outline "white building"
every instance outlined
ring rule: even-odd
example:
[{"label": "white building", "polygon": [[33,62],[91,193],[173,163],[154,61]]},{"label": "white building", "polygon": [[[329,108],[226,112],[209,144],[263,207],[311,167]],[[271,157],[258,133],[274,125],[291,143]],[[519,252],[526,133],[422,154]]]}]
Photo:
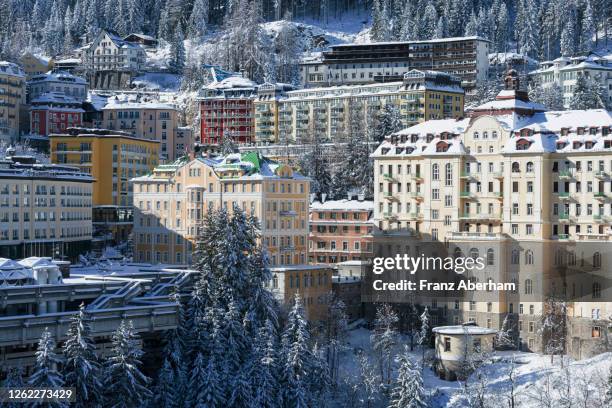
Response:
[{"label": "white building", "polygon": [[86,63],[87,67],[94,71],[124,71],[137,72],[142,71],[146,60],[146,51],[138,44],[126,41],[117,34],[107,30],[103,30],[94,40],[85,53],[87,62]]},{"label": "white building", "polygon": [[73,98],[79,101],[84,101],[87,97],[87,81],[80,77],[76,76],[64,71],[51,71],[44,74],[33,76],[27,83],[28,101],[38,98],[41,94],[53,92],[60,93]]},{"label": "white building", "polygon": [[599,81],[608,93],[608,104],[612,105],[612,56],[599,56],[595,54],[589,54],[591,55],[568,58],[569,57],[560,57],[552,61],[545,61],[541,63],[539,69],[531,72],[529,74],[536,83],[540,83],[544,89],[549,88],[555,84],[562,88],[564,104],[567,108],[573,95],[578,76],[583,75],[589,78]]}]

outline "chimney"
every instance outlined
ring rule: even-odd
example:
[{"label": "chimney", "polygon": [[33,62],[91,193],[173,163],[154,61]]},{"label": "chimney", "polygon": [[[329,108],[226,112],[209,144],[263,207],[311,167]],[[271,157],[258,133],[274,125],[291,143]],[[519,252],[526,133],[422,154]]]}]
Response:
[{"label": "chimney", "polygon": [[360,202],[364,201],[365,197],[365,194],[363,193],[359,193],[357,197]]},{"label": "chimney", "polygon": [[327,195],[326,193],[322,193],[321,196],[321,201],[323,204],[326,200]]}]

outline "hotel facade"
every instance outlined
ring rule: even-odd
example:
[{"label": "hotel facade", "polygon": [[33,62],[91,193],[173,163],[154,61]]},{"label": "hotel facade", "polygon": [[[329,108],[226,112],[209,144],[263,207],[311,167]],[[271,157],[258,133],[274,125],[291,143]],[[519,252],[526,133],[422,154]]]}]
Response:
[{"label": "hotel facade", "polygon": [[543,106],[530,102],[525,91],[520,91],[517,73],[512,70],[506,78],[506,87],[495,100],[474,109],[471,118],[428,121],[403,130],[387,138],[373,155],[375,162],[375,193],[374,220],[381,232],[375,239],[377,256],[393,256],[397,253],[466,256],[484,259],[485,269],[467,277],[482,282],[499,281],[516,283],[514,292],[496,292],[462,298],[421,299],[432,311],[434,323],[474,321],[481,326],[500,329],[506,316],[513,321],[524,349],[535,350],[543,348],[538,329],[547,294],[568,298],[568,319],[567,348],[574,356],[585,357],[599,348],[607,334],[605,320],[612,312],[605,274],[612,260],[609,249],[612,242],[612,115],[606,110],[549,112]]}]

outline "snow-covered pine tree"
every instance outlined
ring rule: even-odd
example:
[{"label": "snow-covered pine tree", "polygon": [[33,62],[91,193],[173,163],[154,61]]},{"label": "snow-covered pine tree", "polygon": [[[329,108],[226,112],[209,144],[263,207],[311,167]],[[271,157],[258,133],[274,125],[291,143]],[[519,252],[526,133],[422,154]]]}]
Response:
[{"label": "snow-covered pine tree", "polygon": [[384,105],[383,110],[380,110],[376,116],[374,126],[374,142],[380,143],[388,136],[402,129],[403,127],[400,110],[395,104],[388,103]]},{"label": "snow-covered pine tree", "polygon": [[299,167],[302,173],[312,179],[310,192],[321,198],[323,194],[329,195],[331,190],[331,176],[323,152],[323,148],[320,143],[319,139],[315,136],[309,147],[306,151],[304,155],[300,157],[299,163]]},{"label": "snow-covered pine tree", "polygon": [[329,369],[330,380],[334,386],[338,386],[339,377],[340,357],[347,334],[348,318],[346,312],[346,304],[332,293],[326,296],[325,302],[327,305],[327,318],[323,333],[325,353],[327,365]]},{"label": "snow-covered pine tree", "polygon": [[175,28],[170,50],[171,52],[169,64],[170,69],[175,73],[182,73],[185,65],[185,56],[184,39],[182,31],[180,28]]},{"label": "snow-covered pine tree", "polygon": [[[575,55],[575,32],[574,21],[571,19],[567,20],[562,30],[560,40],[560,49],[561,55],[567,57]],[[573,16],[573,13],[569,14]]]},{"label": "snow-covered pine tree", "polygon": [[358,392],[360,394],[360,400],[364,403],[366,407],[371,407],[379,399],[382,386],[381,379],[374,368],[370,363],[366,354],[362,352],[357,357],[359,365],[359,377]]},{"label": "snow-covered pine tree", "polygon": [[201,353],[198,353],[195,359],[191,373],[190,392],[193,396],[189,401],[189,406],[200,407],[220,408],[224,406],[223,389],[219,375],[219,371],[213,355],[209,358],[207,363]]},{"label": "snow-covered pine tree", "polygon": [[443,17],[441,15],[438,20],[433,38],[436,39],[444,38],[445,36],[446,29],[445,28],[445,22]]},{"label": "snow-covered pine tree", "polygon": [[598,95],[596,90],[588,79],[583,75],[578,75],[573,91],[573,94],[569,102],[569,109],[580,110],[603,108],[601,95]]},{"label": "snow-covered pine tree", "polygon": [[274,408],[282,405],[279,380],[279,368],[278,364],[279,356],[277,350],[278,345],[275,334],[275,330],[271,322],[267,321],[264,326],[260,327],[255,338],[253,352],[253,358],[255,362],[251,377],[251,387],[253,394],[253,407]]},{"label": "snow-covered pine tree", "polygon": [[151,401],[151,407],[177,408],[181,408],[184,406],[180,404],[182,397],[181,392],[183,388],[182,386],[177,387],[177,380],[174,369],[168,358],[165,358],[158,375],[157,382],[154,388],[153,397]]},{"label": "snow-covered pine tree", "polygon": [[223,137],[222,139],[221,148],[221,152],[223,155],[227,155],[231,154],[236,153],[239,151],[234,139],[232,132],[226,132]]},{"label": "snow-covered pine tree", "polygon": [[[21,388],[25,387],[23,376],[23,371],[21,367],[10,367],[7,372],[5,380],[1,383],[3,388],[8,388],[12,389]],[[23,408],[23,404],[20,402],[5,402],[3,407],[8,408]]]},{"label": "snow-covered pine tree", "polygon": [[73,316],[68,329],[67,336],[63,349],[64,363],[62,367],[62,371],[65,381],[64,387],[73,387],[76,391],[76,399],[73,405],[78,408],[84,408],[94,406],[101,402],[103,393],[103,385],[101,380],[102,374],[101,367],[95,352],[95,346],[91,335],[91,331],[87,314],[85,309],[85,305],[81,303],[78,313]]},{"label": "snow-covered pine tree", "polygon": [[595,35],[596,35],[597,27],[594,14],[591,0],[587,0],[585,9],[583,13],[581,32],[580,39],[580,51],[584,53],[590,52],[593,50]]},{"label": "snow-covered pine tree", "polygon": [[[64,380],[62,376],[57,370],[57,368],[61,362],[55,351],[56,344],[48,329],[49,328],[45,328],[39,341],[36,353],[36,363],[33,372],[29,378],[28,383],[28,387],[39,388],[58,388],[64,386]],[[32,408],[44,407],[61,408],[66,407],[69,405],[62,401],[55,400],[46,402],[39,401],[33,402],[30,406]]]},{"label": "snow-covered pine tree", "polygon": [[426,400],[426,392],[423,386],[423,381],[421,373],[414,365],[411,359],[409,351],[406,346],[404,351],[397,356],[395,360],[399,366],[397,378],[395,382],[395,386],[392,390],[389,408],[424,408],[428,407]]},{"label": "snow-covered pine tree", "polygon": [[605,403],[609,405],[607,406],[612,406],[612,366],[611,366],[609,371],[607,385],[606,389],[605,398],[604,397]]},{"label": "snow-covered pine tree", "polygon": [[420,34],[420,39],[430,39],[434,37],[436,28],[438,21],[438,15],[434,6],[433,2],[428,2],[424,10],[423,14],[422,27],[422,31]]},{"label": "snow-covered pine tree", "polygon": [[201,40],[206,33],[208,22],[209,0],[195,0],[189,21],[189,27],[188,34],[190,39],[195,40]]},{"label": "snow-covered pine tree", "polygon": [[430,317],[427,305],[423,312],[420,316],[420,321],[421,325],[418,339],[418,343],[421,347],[422,351],[422,368],[426,367],[425,366],[425,352],[426,348],[428,348],[430,340]]},{"label": "snow-covered pine tree", "polygon": [[478,23],[476,15],[472,13],[469,20],[466,25],[464,35],[467,36],[477,36],[478,34],[479,23]]},{"label": "snow-covered pine tree", "polygon": [[543,309],[539,324],[538,332],[541,337],[543,349],[545,354],[550,354],[551,358],[551,364],[553,363],[555,355],[560,355],[562,365],[563,363],[563,354],[565,354],[567,337],[567,305],[564,301],[553,296],[549,296],[542,306]]},{"label": "snow-covered pine tree", "polygon": [[138,337],[134,330],[131,322],[122,321],[112,337],[112,354],[109,358],[106,365],[104,387],[105,393],[104,406],[111,408],[134,408],[142,406],[152,395],[148,387],[150,380],[140,369],[143,352],[138,343]]},{"label": "snow-covered pine tree", "polygon": [[298,292],[296,293],[293,306],[288,314],[285,329],[282,336],[282,355],[283,359],[281,371],[282,379],[282,396],[284,406],[300,408],[305,408],[311,406],[312,396],[311,387],[315,386],[317,379],[312,377],[313,369],[312,365],[313,361],[313,357],[309,347],[310,335],[305,317],[301,298]]},{"label": "snow-covered pine tree", "polygon": [[377,309],[376,314],[376,318],[374,322],[374,331],[370,337],[373,349],[377,352],[377,357],[379,366],[380,376],[384,383],[390,384],[392,371],[392,353],[395,346],[399,335],[397,331],[396,326],[399,320],[397,313],[392,308],[389,304],[382,304]]},{"label": "snow-covered pine tree", "polygon": [[495,342],[496,347],[502,350],[509,349],[515,349],[516,345],[514,337],[515,329],[513,323],[509,318],[507,314],[504,318],[501,329],[497,333],[496,337]]}]

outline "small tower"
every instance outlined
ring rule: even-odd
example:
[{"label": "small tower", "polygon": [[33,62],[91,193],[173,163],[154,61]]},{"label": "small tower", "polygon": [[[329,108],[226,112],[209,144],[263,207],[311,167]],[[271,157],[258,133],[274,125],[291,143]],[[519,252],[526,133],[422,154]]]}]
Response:
[{"label": "small tower", "polygon": [[511,90],[518,91],[520,88],[520,83],[519,76],[516,70],[514,69],[508,69],[508,70],[504,79],[505,90]]}]

